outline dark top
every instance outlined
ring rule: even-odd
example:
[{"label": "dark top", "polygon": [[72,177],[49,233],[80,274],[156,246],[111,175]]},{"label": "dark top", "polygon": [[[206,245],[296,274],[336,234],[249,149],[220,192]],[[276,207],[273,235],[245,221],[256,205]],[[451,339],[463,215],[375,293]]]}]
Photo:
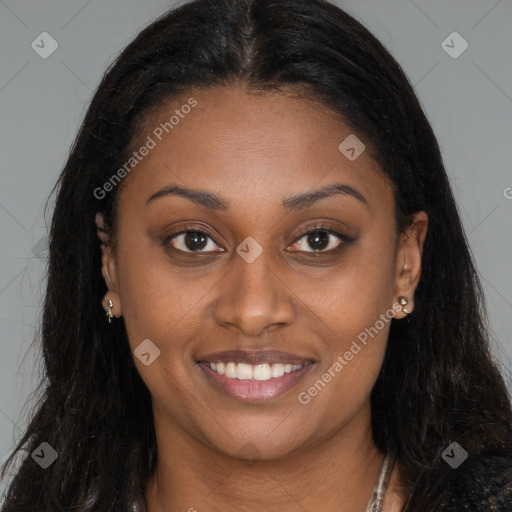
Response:
[{"label": "dark top", "polygon": [[510,456],[498,456],[473,459],[469,458],[457,469],[442,490],[446,492],[445,498],[435,512],[512,512],[512,455]]}]

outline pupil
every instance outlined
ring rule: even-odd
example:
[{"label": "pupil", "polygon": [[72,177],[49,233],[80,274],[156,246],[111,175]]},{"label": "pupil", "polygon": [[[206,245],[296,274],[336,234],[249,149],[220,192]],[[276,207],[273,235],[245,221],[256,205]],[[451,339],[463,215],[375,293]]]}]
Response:
[{"label": "pupil", "polygon": [[[328,246],[328,233],[324,231],[317,231],[319,232],[311,233],[308,237],[308,242],[311,247],[315,249],[320,250]],[[324,233],[324,236],[321,236],[320,233]]]},{"label": "pupil", "polygon": [[205,247],[207,242],[206,237],[203,233],[197,232],[190,232],[186,234],[185,243],[188,249],[192,250],[201,249]]}]

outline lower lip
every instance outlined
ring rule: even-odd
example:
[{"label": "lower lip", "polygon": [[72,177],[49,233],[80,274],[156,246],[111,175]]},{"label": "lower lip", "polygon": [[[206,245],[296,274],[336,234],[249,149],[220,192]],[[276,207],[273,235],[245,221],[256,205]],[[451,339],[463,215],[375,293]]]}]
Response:
[{"label": "lower lip", "polygon": [[207,363],[202,362],[197,364],[205,376],[219,389],[229,396],[242,401],[254,403],[263,402],[280,397],[295,387],[314,366],[311,362],[306,364],[301,368],[289,373],[285,373],[282,377],[274,378],[265,381],[251,380],[242,380],[229,378],[211,369]]}]

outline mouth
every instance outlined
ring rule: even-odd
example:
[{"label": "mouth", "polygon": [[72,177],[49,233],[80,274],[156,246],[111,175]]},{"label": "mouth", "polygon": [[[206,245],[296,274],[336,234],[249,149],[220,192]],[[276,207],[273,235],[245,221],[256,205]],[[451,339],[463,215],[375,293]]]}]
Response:
[{"label": "mouth", "polygon": [[231,379],[265,381],[278,378],[302,368],[310,362],[302,364],[279,363],[269,364],[266,363],[262,364],[254,365],[243,363],[228,362],[226,363],[220,361],[216,363],[207,363],[212,371]]},{"label": "mouth", "polygon": [[280,397],[295,387],[312,368],[315,362],[313,360],[296,355],[278,351],[226,351],[201,357],[197,363],[203,374],[216,388],[232,398],[253,403],[263,402]]}]

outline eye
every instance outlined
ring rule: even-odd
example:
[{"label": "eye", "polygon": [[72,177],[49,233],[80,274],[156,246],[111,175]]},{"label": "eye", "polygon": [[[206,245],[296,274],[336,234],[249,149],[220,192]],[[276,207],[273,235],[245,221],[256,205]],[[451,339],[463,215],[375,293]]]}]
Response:
[{"label": "eye", "polygon": [[[350,237],[337,232],[331,229],[320,226],[309,228],[292,246],[300,252],[322,253],[332,251],[345,243],[353,241]],[[312,250],[307,250],[308,246],[312,248]],[[334,238],[338,238],[338,244],[336,241]]]},{"label": "eye", "polygon": [[[293,252],[325,253],[333,251],[345,243],[349,243],[355,241],[347,236],[329,228],[321,226],[316,226],[309,229],[298,238],[291,247]],[[191,254],[196,253],[225,252],[225,250],[219,246],[208,232],[197,228],[186,228],[178,233],[172,235],[164,240],[165,245],[170,245],[175,249],[182,252]],[[308,251],[308,247],[313,249]]]},{"label": "eye", "polygon": [[169,237],[165,241],[165,245],[169,244],[178,250],[187,253],[216,252],[225,252],[224,249],[215,251],[215,247],[220,247],[214,241],[212,237],[208,232],[194,228],[186,230],[184,230]]}]

